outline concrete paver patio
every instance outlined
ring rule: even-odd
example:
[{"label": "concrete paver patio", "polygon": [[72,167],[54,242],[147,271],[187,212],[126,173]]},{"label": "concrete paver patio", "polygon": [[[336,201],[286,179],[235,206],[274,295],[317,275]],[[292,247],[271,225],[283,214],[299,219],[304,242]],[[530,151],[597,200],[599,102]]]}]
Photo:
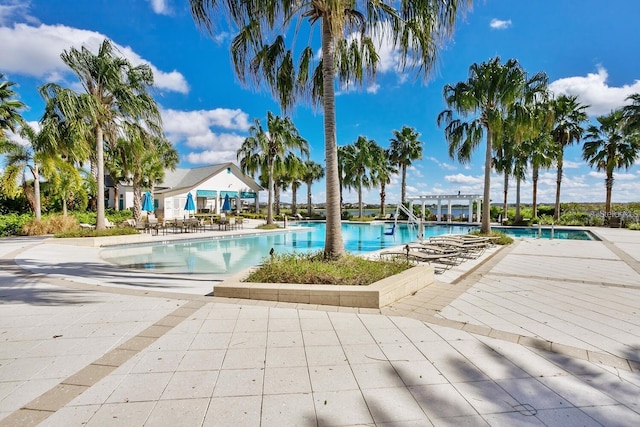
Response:
[{"label": "concrete paver patio", "polygon": [[213,282],[204,277],[197,281],[112,268],[100,260],[97,249],[43,243],[42,239],[0,239],[0,426],[32,425],[55,426],[87,425],[164,426],[402,425],[443,425],[640,426],[640,232],[615,229],[594,229],[603,241],[521,240],[511,247],[490,251],[482,259],[465,263],[437,277],[436,284],[380,310],[340,308],[209,297]]}]

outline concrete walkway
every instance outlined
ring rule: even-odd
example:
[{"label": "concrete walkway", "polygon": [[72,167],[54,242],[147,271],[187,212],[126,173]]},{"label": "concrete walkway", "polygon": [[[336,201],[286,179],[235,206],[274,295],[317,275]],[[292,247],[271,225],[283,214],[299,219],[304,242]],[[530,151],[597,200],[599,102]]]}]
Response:
[{"label": "concrete walkway", "polygon": [[247,426],[352,425],[407,426],[450,425],[640,426],[640,231],[593,229],[603,241],[522,240],[509,247],[489,252],[479,261],[465,263],[437,277],[439,282],[382,310],[338,308],[242,300],[230,301],[204,295],[211,292],[212,282],[204,278],[195,281],[112,268],[100,260],[96,249],[46,243],[39,239],[0,239],[0,426],[113,426]]}]

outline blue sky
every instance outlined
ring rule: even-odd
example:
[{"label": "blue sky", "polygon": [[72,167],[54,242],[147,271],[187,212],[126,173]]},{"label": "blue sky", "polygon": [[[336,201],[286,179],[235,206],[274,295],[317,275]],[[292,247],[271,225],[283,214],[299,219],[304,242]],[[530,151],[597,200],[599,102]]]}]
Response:
[{"label": "blue sky", "polygon": [[[466,80],[469,66],[497,56],[517,59],[529,73],[546,72],[554,92],[576,95],[587,105],[592,119],[624,104],[627,95],[640,92],[640,56],[638,52],[637,20],[640,15],[640,2],[633,0],[540,0],[534,1],[486,0],[474,2],[473,9],[458,23],[454,37],[442,50],[436,71],[427,82],[416,78],[412,71],[399,72],[394,51],[383,46],[377,79],[358,89],[337,88],[336,108],[338,145],[353,143],[361,134],[387,147],[393,130],[408,125],[420,132],[424,147],[423,159],[408,171],[408,195],[482,193],[484,146],[479,146],[470,163],[464,166],[449,158],[444,133],[436,124],[436,117],[445,107],[442,96],[443,85]],[[154,95],[162,111],[165,132],[180,153],[180,167],[190,167],[236,160],[235,154],[254,118],[264,120],[268,110],[280,115],[280,110],[269,94],[242,87],[233,73],[229,52],[230,34],[220,30],[213,38],[197,29],[188,10],[188,0],[0,0],[0,72],[16,83],[21,100],[30,107],[23,115],[29,121],[38,121],[44,106],[36,88],[49,81],[76,88],[74,77],[59,59],[62,50],[84,45],[95,51],[104,38],[110,38],[131,62],[151,64],[155,77]],[[605,201],[604,175],[589,168],[582,160],[580,146],[566,150],[562,202]],[[311,158],[322,164],[324,159],[322,113],[302,104],[292,114],[293,121],[311,146]],[[640,163],[615,174],[613,202],[639,201],[640,197]],[[541,172],[538,200],[544,203],[554,202],[556,169]],[[396,203],[400,196],[400,179],[396,176],[387,190],[387,203]],[[492,176],[492,201],[502,200],[502,176]],[[324,202],[324,180],[313,187],[313,202]],[[522,202],[531,202],[530,175],[522,188]],[[377,188],[364,193],[366,202],[380,202]],[[356,202],[356,194],[345,193],[345,202]],[[515,183],[511,185],[509,200],[515,201]],[[289,202],[291,195],[285,192],[282,199]],[[297,200],[305,198],[304,187]]]}]

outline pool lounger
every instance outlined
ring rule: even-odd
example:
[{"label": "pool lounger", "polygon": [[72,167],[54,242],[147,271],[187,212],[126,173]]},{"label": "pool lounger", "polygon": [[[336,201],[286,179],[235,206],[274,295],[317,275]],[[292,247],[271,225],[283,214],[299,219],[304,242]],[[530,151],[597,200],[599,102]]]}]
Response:
[{"label": "pool lounger", "polygon": [[414,250],[396,250],[394,251],[385,251],[380,253],[380,256],[385,256],[402,257],[416,261],[439,264],[438,266],[434,266],[436,269],[436,273],[441,273],[447,270],[453,266],[458,265],[455,260],[461,255],[457,252],[453,252],[444,254],[430,254]]}]

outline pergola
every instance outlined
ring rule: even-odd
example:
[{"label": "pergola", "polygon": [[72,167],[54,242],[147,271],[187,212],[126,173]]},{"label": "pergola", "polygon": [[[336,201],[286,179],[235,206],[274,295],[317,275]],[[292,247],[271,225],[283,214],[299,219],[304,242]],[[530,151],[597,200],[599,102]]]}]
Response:
[{"label": "pergola", "polygon": [[458,193],[453,195],[434,195],[412,196],[407,196],[406,198],[410,203],[410,211],[413,212],[413,205],[417,203],[421,204],[423,219],[425,215],[425,206],[436,204],[437,206],[437,211],[436,215],[437,221],[442,221],[442,207],[444,201],[447,208],[447,222],[451,222],[452,218],[452,205],[468,204],[468,216],[469,222],[472,222],[473,214],[473,203],[477,202],[476,212],[477,218],[477,222],[481,222],[481,209],[482,195],[472,194],[462,194]]}]

